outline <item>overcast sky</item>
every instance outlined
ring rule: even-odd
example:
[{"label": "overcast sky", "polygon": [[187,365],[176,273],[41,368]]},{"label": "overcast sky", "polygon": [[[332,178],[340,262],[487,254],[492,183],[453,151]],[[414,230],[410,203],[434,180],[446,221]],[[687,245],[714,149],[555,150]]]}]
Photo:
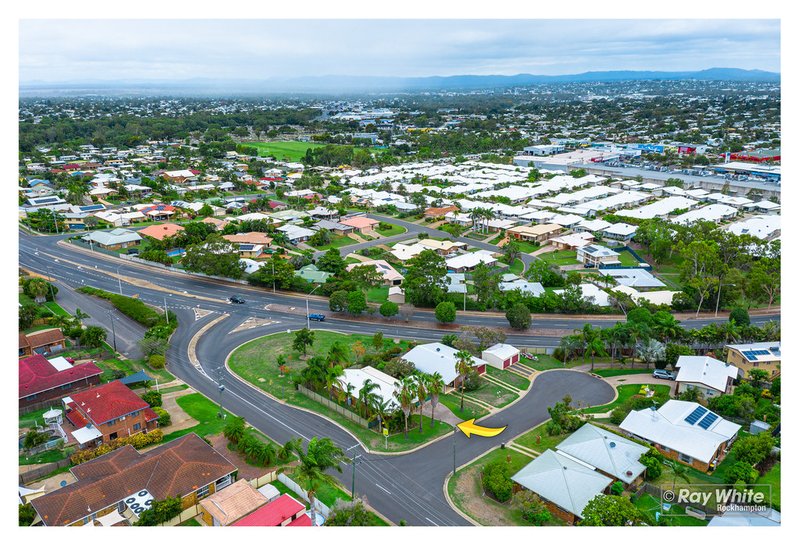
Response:
[{"label": "overcast sky", "polygon": [[437,20],[417,21],[403,20],[325,21],[303,20],[25,20],[20,22],[20,82],[49,81],[216,78],[223,79],[260,79],[323,75],[416,76],[470,74],[569,74],[599,70],[695,70],[719,66],[780,71],[780,25],[778,20],[515,20]]}]

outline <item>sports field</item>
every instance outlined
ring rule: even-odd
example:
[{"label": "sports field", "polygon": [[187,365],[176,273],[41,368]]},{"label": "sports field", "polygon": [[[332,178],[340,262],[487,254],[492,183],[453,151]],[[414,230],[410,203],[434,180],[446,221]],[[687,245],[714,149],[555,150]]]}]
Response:
[{"label": "sports field", "polygon": [[248,143],[245,145],[256,147],[259,151],[259,156],[274,156],[277,160],[288,161],[299,161],[306,155],[306,150],[323,146],[323,144],[295,141],[282,141],[278,142],[256,142]]}]

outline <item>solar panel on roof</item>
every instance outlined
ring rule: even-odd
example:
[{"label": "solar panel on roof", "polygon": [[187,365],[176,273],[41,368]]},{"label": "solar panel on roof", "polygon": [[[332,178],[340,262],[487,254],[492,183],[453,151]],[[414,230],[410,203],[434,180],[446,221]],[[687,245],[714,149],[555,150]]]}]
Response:
[{"label": "solar panel on roof", "polygon": [[698,407],[689,414],[685,419],[686,422],[693,425],[707,412],[706,408],[702,407]]},{"label": "solar panel on roof", "polygon": [[706,430],[720,417],[712,412],[708,412],[698,424],[698,426]]}]

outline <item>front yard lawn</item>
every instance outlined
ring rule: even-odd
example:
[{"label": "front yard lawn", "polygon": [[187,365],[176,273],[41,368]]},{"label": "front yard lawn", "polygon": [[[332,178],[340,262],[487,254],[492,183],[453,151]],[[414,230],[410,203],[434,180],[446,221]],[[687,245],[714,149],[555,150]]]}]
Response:
[{"label": "front yard lawn", "polygon": [[541,371],[558,368],[564,368],[563,363],[550,355],[544,354],[538,354],[536,361],[531,360],[523,357],[520,358],[520,363],[534,370]]},{"label": "front yard lawn", "polygon": [[567,250],[560,250],[539,255],[538,257],[549,264],[559,266],[580,264],[577,260],[575,251]]},{"label": "front yard lawn", "polygon": [[529,380],[515,373],[509,371],[487,366],[487,374],[503,382],[521,390],[527,390],[530,384]]},{"label": "front yard lawn", "polygon": [[[221,433],[224,428],[226,421],[218,417],[219,405],[213,402],[200,393],[194,393],[176,398],[176,403],[188,414],[193,418],[198,421],[198,424],[188,428],[174,431],[164,436],[163,441],[165,443],[193,432],[202,437],[211,435]],[[228,418],[235,416],[226,410]]]},{"label": "front yard lawn", "polygon": [[602,377],[613,377],[617,376],[647,373],[650,370],[624,368],[626,369],[595,369],[593,373]]},{"label": "front yard lawn", "polygon": [[[603,405],[589,408],[585,411],[592,413],[604,413],[612,410],[622,405],[634,396],[639,394],[642,384],[631,384],[617,387],[618,397],[613,402]],[[657,394],[669,394],[671,389],[670,385],[647,385]]]},{"label": "front yard lawn", "polygon": [[339,248],[355,244],[358,242],[348,236],[332,235],[330,243],[320,246],[308,245],[313,246],[319,250],[325,250]]},{"label": "front yard lawn", "polygon": [[629,267],[638,267],[640,262],[627,250],[620,253],[619,259],[622,266]]},{"label": "front yard lawn", "polygon": [[389,229],[380,229],[380,226],[376,226],[376,228],[372,230],[384,237],[389,237],[401,234],[407,232],[406,228],[398,225],[392,224],[388,224],[390,225]]},{"label": "front yard lawn", "polygon": [[540,453],[548,449],[552,449],[570,435],[570,433],[562,434],[551,436],[547,433],[546,428],[547,421],[515,439],[514,443],[533,450]]},{"label": "front yard lawn", "polygon": [[497,408],[502,408],[518,398],[518,394],[482,378],[481,385],[478,389],[471,391],[466,391],[465,394]]},{"label": "front yard lawn", "polygon": [[634,505],[644,516],[647,522],[651,525],[656,525],[656,512],[660,513],[659,521],[668,526],[705,526],[709,523],[704,520],[695,518],[691,516],[687,516],[684,508],[678,505],[672,505],[666,514],[662,513],[663,507],[660,499],[648,494],[643,494],[637,499],[631,499]]},{"label": "front yard lawn", "polygon": [[464,410],[460,410],[460,394],[447,394],[443,395],[440,395],[439,402],[450,410],[458,417],[463,420],[478,419],[489,414],[489,411],[481,406],[473,403],[466,399],[464,401]]},{"label": "front yard lawn", "polygon": [[757,484],[767,484],[771,486],[771,495],[772,493],[771,506],[780,512],[781,506],[781,463],[778,462],[765,474],[756,481]]},{"label": "front yard lawn", "polygon": [[368,290],[366,295],[367,301],[375,303],[383,303],[388,301],[388,297],[389,287],[385,286],[380,286],[378,287],[373,287]]}]

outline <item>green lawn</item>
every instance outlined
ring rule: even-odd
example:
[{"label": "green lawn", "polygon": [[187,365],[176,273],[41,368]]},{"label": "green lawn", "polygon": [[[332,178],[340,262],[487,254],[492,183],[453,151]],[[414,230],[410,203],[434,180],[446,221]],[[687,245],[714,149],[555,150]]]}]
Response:
[{"label": "green lawn", "polygon": [[[685,515],[685,509],[677,505],[672,505],[668,513],[660,515],[659,521],[668,526],[706,526],[709,522]],[[662,512],[662,504],[660,499],[648,494],[643,494],[637,499],[632,499],[634,504],[644,516],[646,521],[650,525],[656,525],[656,512]]]},{"label": "green lawn", "polygon": [[540,453],[548,449],[553,449],[561,442],[571,434],[569,433],[561,434],[553,436],[548,435],[546,428],[547,421],[517,438],[514,443],[533,450]]},{"label": "green lawn", "polygon": [[579,263],[577,260],[575,251],[567,250],[560,250],[539,255],[538,257],[549,264],[558,266],[569,265],[574,265]]},{"label": "green lawn", "polygon": [[185,521],[177,525],[180,526],[202,526],[195,518],[191,518],[191,519]]},{"label": "green lawn", "polygon": [[[186,413],[199,422],[198,424],[188,428],[174,431],[164,436],[163,441],[165,443],[193,432],[202,437],[216,434],[222,432],[226,421],[218,417],[219,405],[198,393],[194,393],[176,398],[176,402]],[[229,417],[233,415],[227,412]]]},{"label": "green lawn", "polygon": [[515,241],[521,252],[528,254],[537,250],[540,248],[540,245],[536,244],[526,241],[520,240]]},{"label": "green lawn", "polygon": [[513,274],[517,275],[521,275],[524,270],[524,263],[519,259],[515,259],[513,263],[509,266],[508,271]]},{"label": "green lawn", "polygon": [[[490,244],[496,245],[505,238],[505,234],[498,234],[498,235],[489,241],[489,245]],[[481,235],[480,239],[486,238],[486,234],[479,234]]]},{"label": "green lawn", "polygon": [[564,368],[563,363],[550,355],[544,354],[538,354],[536,361],[531,360],[523,357],[520,358],[520,363],[528,367],[538,371],[543,371],[558,368]]},{"label": "green lawn", "polygon": [[487,366],[486,370],[489,375],[503,382],[521,390],[526,390],[530,384],[529,380],[515,373],[509,371]]},{"label": "green lawn", "polygon": [[58,316],[68,317],[72,316],[68,312],[64,310],[61,306],[54,302],[45,302],[43,305],[49,309]]},{"label": "green lawn", "polygon": [[41,464],[55,462],[65,459],[75,452],[74,446],[69,448],[61,449],[53,449],[30,456],[19,456],[19,465]]},{"label": "green lawn", "polygon": [[770,470],[756,481],[757,484],[767,484],[771,485],[771,493],[772,495],[771,504],[773,508],[780,511],[781,507],[781,470],[780,472],[781,463],[779,462],[774,465]]},{"label": "green lawn", "polygon": [[[642,386],[641,384],[633,384],[629,385],[624,385],[617,387],[618,395],[616,400],[608,404],[588,408],[587,411],[593,413],[604,413],[612,410],[622,405],[634,396],[639,394]],[[671,386],[667,385],[647,385],[658,394],[669,394]]]},{"label": "green lawn", "polygon": [[331,235],[331,240],[329,244],[318,246],[310,245],[319,250],[326,250],[334,248],[339,248],[355,244],[358,242],[348,236],[336,235]]},{"label": "green lawn", "polygon": [[[448,495],[455,505],[463,512],[482,525],[489,526],[504,525],[531,526],[521,516],[520,510],[512,505],[511,501],[502,504],[486,496],[480,481],[480,471],[487,464],[498,461],[504,461],[508,463],[510,476],[514,474],[530,462],[532,458],[514,450],[496,448],[479,459],[460,469],[447,482]],[[502,517],[503,521],[498,521],[498,517]]]},{"label": "green lawn", "polygon": [[502,408],[518,398],[518,394],[497,384],[491,382],[482,378],[481,385],[478,389],[471,391],[467,391],[466,395],[474,398],[497,408]]},{"label": "green lawn", "polygon": [[460,394],[445,394],[439,396],[439,402],[448,408],[458,417],[464,420],[475,419],[488,415],[489,411],[486,409],[465,399],[464,402],[464,411],[460,409]]},{"label": "green lawn", "polygon": [[385,230],[381,229],[378,226],[373,230],[384,237],[389,237],[401,234],[407,232],[406,228],[395,224],[390,224],[390,228]]},{"label": "green lawn", "polygon": [[367,301],[377,303],[383,303],[388,301],[388,297],[389,287],[385,286],[380,286],[371,288],[367,291],[366,298],[367,296]]},{"label": "green lawn", "polygon": [[[19,415],[19,428],[28,428],[32,427],[36,424],[43,425],[43,414],[50,409],[47,408]],[[54,407],[59,407],[59,402],[54,400]]]},{"label": "green lawn", "polygon": [[188,389],[188,385],[182,384],[184,385],[178,385],[165,388],[160,388],[159,391],[161,394],[165,394],[173,392],[175,392]]},{"label": "green lawn", "polygon": [[619,258],[621,265],[628,267],[637,267],[640,263],[628,250],[621,252]]},{"label": "green lawn", "polygon": [[[295,390],[290,375],[305,368],[305,361],[300,358],[301,354],[291,348],[295,333],[279,333],[254,340],[235,350],[228,362],[232,370],[246,380],[277,398],[326,416],[335,421],[352,433],[371,449],[378,451],[403,451],[425,443],[452,430],[450,425],[436,420],[431,428],[429,416],[423,420],[423,433],[418,432],[418,418],[416,413],[409,418],[409,434],[407,439],[401,431],[389,436],[387,449],[386,441],[382,435],[362,427],[318,402],[307,397]],[[370,351],[374,352],[372,345],[372,336],[358,334],[348,335],[322,330],[315,330],[315,343],[309,350],[309,355],[326,355],[334,342],[339,341],[349,348],[358,340]],[[286,355],[289,373],[281,378],[274,360],[281,354]],[[393,339],[387,336],[384,340],[383,350],[387,349],[395,345]],[[408,347],[408,342],[402,339],[398,345],[404,350]]]},{"label": "green lawn", "polygon": [[323,144],[295,141],[282,141],[278,142],[250,142],[245,145],[257,148],[259,152],[259,156],[273,156],[278,160],[297,162],[304,158],[307,150],[324,146]]}]

